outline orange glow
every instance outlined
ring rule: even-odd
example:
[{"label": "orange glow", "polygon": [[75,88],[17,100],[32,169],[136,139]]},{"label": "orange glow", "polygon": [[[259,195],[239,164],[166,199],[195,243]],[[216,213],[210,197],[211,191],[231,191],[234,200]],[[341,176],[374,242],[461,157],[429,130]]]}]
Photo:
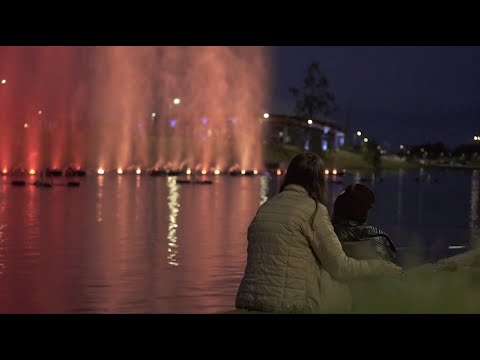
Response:
[{"label": "orange glow", "polygon": [[1,83],[4,84],[6,84],[6,79],[2,79]]},{"label": "orange glow", "polygon": [[219,175],[220,174],[220,170],[216,169],[214,172],[215,175]]},{"label": "orange glow", "polygon": [[117,174],[121,175],[122,173],[123,175],[123,169],[122,168],[118,168],[117,170]]},{"label": "orange glow", "polygon": [[255,170],[253,170],[253,172],[256,176],[258,173],[258,172],[255,168]]},{"label": "orange glow", "polygon": [[190,175],[191,173],[191,169],[187,169],[186,172],[187,175]]},{"label": "orange glow", "polygon": [[97,172],[99,175],[103,175],[104,173],[104,169],[103,168],[99,168]]},{"label": "orange glow", "polygon": [[241,172],[242,176],[243,175],[247,172],[246,171],[242,169]]},{"label": "orange glow", "polygon": [[282,173],[280,169],[279,169],[278,168],[276,173],[279,177]]},{"label": "orange glow", "polygon": [[35,173],[36,173],[34,169],[31,169],[29,172],[30,175],[35,175]]},{"label": "orange glow", "polygon": [[207,171],[205,170],[203,170],[201,171],[202,175],[208,174],[207,173]]},{"label": "orange glow", "polygon": [[324,175],[328,175],[329,174],[329,170],[327,168],[324,173],[326,174]]},{"label": "orange glow", "polygon": [[8,170],[7,172],[7,168],[4,168],[2,171],[3,174],[7,174]]},{"label": "orange glow", "polygon": [[337,174],[337,170],[335,168],[332,172],[333,175],[336,175]]},{"label": "orange glow", "polygon": [[28,123],[24,123],[24,128],[29,128],[29,124]]},{"label": "orange glow", "polygon": [[138,175],[142,174],[141,173],[141,169],[139,168],[137,168],[136,173]]},{"label": "orange glow", "polygon": [[173,101],[174,104],[177,105],[181,103],[179,102],[181,102],[179,98],[175,98]]}]

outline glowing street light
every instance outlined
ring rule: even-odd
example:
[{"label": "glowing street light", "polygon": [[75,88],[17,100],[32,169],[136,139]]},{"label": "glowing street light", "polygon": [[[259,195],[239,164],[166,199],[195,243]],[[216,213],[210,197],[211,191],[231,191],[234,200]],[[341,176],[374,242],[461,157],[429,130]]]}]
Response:
[{"label": "glowing street light", "polygon": [[36,173],[34,169],[31,169],[29,172],[30,175],[35,175],[35,173]]},{"label": "glowing street light", "polygon": [[214,172],[215,175],[219,175],[220,174],[220,170],[216,169]]},{"label": "glowing street light", "polygon": [[2,79],[1,82],[2,84],[6,84],[7,80],[6,82],[6,79]]},{"label": "glowing street light", "polygon": [[282,173],[283,172],[279,169],[278,168],[276,172],[277,176],[280,176]]},{"label": "glowing street light", "polygon": [[173,101],[174,104],[176,105],[180,104],[181,100],[179,98],[175,98]]},{"label": "glowing street light", "polygon": [[329,170],[327,169],[324,171],[325,175],[329,175]]},{"label": "glowing street light", "polygon": [[402,149],[404,149],[404,145],[400,145],[400,149],[404,150]]},{"label": "glowing street light", "polygon": [[136,174],[139,175],[141,174],[141,169],[139,168],[136,169]]},{"label": "glowing street light", "polygon": [[314,122],[310,119],[306,122],[310,125],[314,124],[312,123]]},{"label": "glowing street light", "polygon": [[154,118],[156,115],[156,113],[154,112],[150,115]]},{"label": "glowing street light", "polygon": [[105,171],[104,170],[103,168],[99,168],[97,172],[99,175],[103,175]]},{"label": "glowing street light", "polygon": [[247,172],[243,169],[241,171],[242,176],[243,175]]},{"label": "glowing street light", "polygon": [[123,173],[123,169],[122,168],[118,168],[117,170],[117,174],[122,175]]},{"label": "glowing street light", "polygon": [[362,135],[361,131],[357,131],[356,135],[357,133],[357,136],[361,136]]},{"label": "glowing street light", "polygon": [[202,176],[203,175],[206,175],[207,173],[207,172],[205,169],[201,171]]},{"label": "glowing street light", "polygon": [[191,173],[191,169],[187,169],[186,172],[187,175],[190,175]]},{"label": "glowing street light", "polygon": [[38,115],[41,115],[42,114],[42,110],[39,110],[38,113]]},{"label": "glowing street light", "polygon": [[24,128],[29,128],[29,124],[28,123],[24,123]]},{"label": "glowing street light", "polygon": [[333,175],[336,175],[337,174],[337,170],[335,168],[332,172]]},{"label": "glowing street light", "polygon": [[368,142],[368,138],[364,137],[366,138],[363,139],[366,144]]},{"label": "glowing street light", "polygon": [[263,116],[266,120],[267,119],[269,118],[269,114],[268,113],[264,113]]},{"label": "glowing street light", "polygon": [[254,175],[257,175],[258,173],[258,172],[255,168],[253,171]]}]

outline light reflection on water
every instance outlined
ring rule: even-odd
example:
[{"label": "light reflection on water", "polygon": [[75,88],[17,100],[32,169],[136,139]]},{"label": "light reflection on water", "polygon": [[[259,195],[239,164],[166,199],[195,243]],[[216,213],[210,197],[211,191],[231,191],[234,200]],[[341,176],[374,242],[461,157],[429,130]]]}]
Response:
[{"label": "light reflection on water", "polygon": [[179,194],[178,189],[179,187],[176,182],[176,177],[167,177],[168,197],[169,219],[167,241],[168,239],[168,257],[167,255],[168,264],[175,266],[178,266],[179,264],[176,259],[177,249],[178,248],[177,241],[177,236],[176,232],[178,226],[176,221],[180,206],[179,201]]},{"label": "light reflection on water", "polygon": [[[8,178],[0,178],[0,312],[41,312],[212,313],[232,309],[236,290],[244,270],[246,258],[246,233],[248,225],[260,205],[278,191],[280,177],[238,177],[216,176],[212,185],[179,185],[174,177],[163,178],[109,174],[102,176],[88,176],[78,189],[55,185],[52,189],[38,189],[32,186],[17,188],[10,186]],[[377,202],[368,221],[389,233],[404,257],[411,249],[417,249],[428,260],[456,254],[478,243],[479,225],[479,171],[418,171],[412,172],[394,171],[381,175],[384,181],[372,183],[370,176],[357,172],[345,177],[336,176],[343,184],[329,183],[329,210],[337,196],[349,183],[362,181],[375,190]],[[416,181],[420,177],[426,181]]]}]

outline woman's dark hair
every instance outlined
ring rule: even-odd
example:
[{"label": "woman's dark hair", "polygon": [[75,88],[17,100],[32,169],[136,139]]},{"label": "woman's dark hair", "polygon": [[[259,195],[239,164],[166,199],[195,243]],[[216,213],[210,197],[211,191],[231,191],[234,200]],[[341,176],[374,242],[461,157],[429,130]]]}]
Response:
[{"label": "woman's dark hair", "polygon": [[318,208],[318,202],[326,206],[326,196],[325,192],[326,188],[326,183],[324,173],[324,164],[321,158],[316,154],[308,152],[297,155],[293,158],[289,165],[283,182],[280,189],[281,193],[287,185],[293,184],[301,186],[306,190],[308,194],[315,202],[315,210],[310,221],[312,228],[314,228],[314,221]]}]

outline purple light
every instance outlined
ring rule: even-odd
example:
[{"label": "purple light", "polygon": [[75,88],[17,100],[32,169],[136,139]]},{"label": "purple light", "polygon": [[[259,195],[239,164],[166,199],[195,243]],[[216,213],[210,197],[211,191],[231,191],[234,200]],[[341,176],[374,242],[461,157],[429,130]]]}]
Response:
[{"label": "purple light", "polygon": [[171,128],[175,127],[176,123],[176,120],[170,120],[170,122],[169,122],[171,127],[173,127]]},{"label": "purple light", "polygon": [[208,119],[205,117],[203,118],[201,119],[203,120],[201,120],[204,125],[206,125],[208,123]]},{"label": "purple light", "polygon": [[328,144],[327,140],[322,140],[322,150],[325,151],[328,149]]}]

